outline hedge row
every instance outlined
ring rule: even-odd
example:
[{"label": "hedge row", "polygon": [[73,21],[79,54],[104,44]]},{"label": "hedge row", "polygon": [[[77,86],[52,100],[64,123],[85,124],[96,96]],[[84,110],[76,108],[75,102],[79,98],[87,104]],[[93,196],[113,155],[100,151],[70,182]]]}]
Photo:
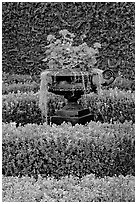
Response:
[{"label": "hedge row", "polygon": [[2,84],[2,94],[7,94],[11,92],[17,93],[18,92],[24,92],[22,93],[27,92],[33,91],[34,92],[38,92],[39,88],[40,90],[40,85],[35,82],[31,82],[33,83],[24,83],[26,84],[18,83],[19,84],[14,83],[9,85],[5,84]]},{"label": "hedge row", "polygon": [[2,150],[2,173],[6,176],[33,176],[36,178],[40,175],[44,177],[52,176],[58,179],[63,176],[70,175],[78,176],[80,178],[88,174],[93,174],[97,177],[120,175],[135,175],[135,126],[130,122],[126,122],[123,124],[111,124],[90,122],[87,126],[79,125],[72,126],[71,124],[63,124],[59,126],[54,125],[50,126],[46,125],[29,124],[23,127],[17,127],[13,124],[7,124],[3,123],[2,132],[3,130],[2,145],[3,149]]},{"label": "hedge row", "polygon": [[126,120],[129,121],[135,122],[135,92],[131,93],[131,91],[122,91],[115,88],[116,89],[103,90],[101,94],[97,95],[98,94],[91,93],[84,97],[80,99],[80,102],[83,106],[88,107],[90,108],[91,114],[92,112],[95,116],[95,121],[101,120],[99,121],[104,122],[111,122],[118,121],[122,123]]},{"label": "hedge row", "polygon": [[3,197],[2,201],[5,202],[135,202],[135,179],[133,176],[129,176],[123,177],[125,176],[113,177],[107,177],[104,179],[100,179],[96,178],[93,174],[84,177],[80,180],[76,177],[65,177],[60,180],[59,181],[53,178],[43,179],[40,176],[37,181],[33,178],[25,177],[20,178],[16,177],[3,177]]},{"label": "hedge row", "polygon": [[[86,98],[84,97],[79,100],[79,103],[83,105],[83,107],[89,107],[91,111],[94,115],[94,120],[97,121],[99,120],[103,122],[113,122],[115,121],[124,122],[125,120],[135,122],[135,93],[127,92],[116,89],[114,90],[104,90],[103,89],[102,94],[98,95],[93,93],[87,95]],[[2,121],[5,122],[11,122],[11,121],[23,124],[32,123],[38,123],[38,124],[42,122],[41,112],[39,108],[39,93],[29,92],[31,93],[16,93],[18,94],[11,93],[7,95],[3,95],[2,102]],[[48,97],[48,115],[50,116],[54,115],[55,111],[56,110],[62,108],[66,102],[64,98],[50,93]]]},{"label": "hedge row", "polygon": [[[10,122],[12,121],[18,123],[16,124],[21,124],[23,125],[29,123],[35,123],[39,124],[43,122],[42,119],[41,111],[39,108],[39,93],[30,92],[28,93],[24,93],[18,92],[17,94],[13,93],[9,93],[8,95],[3,95],[2,103],[2,121],[5,122]],[[51,94],[49,94],[48,107],[48,115],[53,115],[55,110],[61,108],[63,105],[63,99],[62,97]]]},{"label": "hedge row", "polygon": [[[15,92],[16,94],[17,90],[18,90],[22,92],[29,91],[35,91],[39,89],[40,87],[40,76],[21,75],[14,74],[10,75],[5,73],[2,73],[3,77],[2,75],[3,85],[2,90],[2,94],[8,94],[10,92]],[[128,90],[135,91],[135,82],[127,79],[120,76],[118,77],[117,77],[113,83],[107,87],[104,88],[107,89],[111,88],[113,89],[117,87],[118,89],[123,90]]]},{"label": "hedge row", "polygon": [[135,91],[135,81],[131,80],[128,80],[128,79],[124,77],[118,76],[112,84],[107,87],[105,87],[105,89],[109,89],[110,88],[115,89],[117,86],[118,89],[128,91],[128,90]]},{"label": "hedge row", "polygon": [[4,84],[8,84],[9,85],[14,83],[18,84],[16,83],[24,83],[33,82],[34,81],[32,77],[33,76],[22,74],[18,75],[20,74],[11,74],[3,72],[2,73],[2,79]]}]

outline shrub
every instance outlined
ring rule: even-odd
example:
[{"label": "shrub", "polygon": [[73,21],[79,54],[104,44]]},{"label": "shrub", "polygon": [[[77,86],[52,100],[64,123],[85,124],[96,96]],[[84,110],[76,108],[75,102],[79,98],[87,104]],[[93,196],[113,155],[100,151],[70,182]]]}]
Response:
[{"label": "shrub", "polygon": [[126,120],[135,122],[135,92],[131,93],[131,91],[126,91],[122,90],[122,91],[116,88],[113,90],[114,89],[104,90],[103,89],[102,94],[99,95],[92,93],[85,96],[79,101],[83,106],[91,108],[90,109],[91,113],[93,113],[95,117],[94,120],[97,121],[99,120],[103,122],[111,122],[118,121],[123,123]]},{"label": "shrub", "polygon": [[135,202],[135,178],[132,176],[107,177],[103,179],[98,179],[92,174],[83,177],[80,181],[77,177],[65,177],[60,180],[59,181],[53,178],[47,178],[42,179],[39,175],[37,182],[34,178],[24,177],[20,178],[16,177],[2,177],[3,183],[3,199],[2,197],[3,202]]},{"label": "shrub", "polygon": [[[127,92],[116,89],[114,90],[103,90],[102,95],[97,95],[93,93],[90,94],[85,97],[81,98],[79,102],[80,103],[85,107],[89,107],[91,111],[94,115],[94,120],[97,121],[108,122],[112,122],[117,121],[124,122],[125,120],[135,122],[135,93]],[[2,101],[2,121],[5,122],[9,122],[11,121],[23,124],[30,123],[38,123],[38,124],[42,122],[41,112],[39,108],[39,93],[29,92],[31,93],[16,93],[18,94],[11,93],[7,95],[4,95]],[[66,101],[63,97],[53,94],[49,93],[48,98],[48,116],[50,116],[54,115],[55,111],[56,110],[62,108],[66,102]]]},{"label": "shrub", "polygon": [[34,93],[38,92],[39,88],[39,85],[35,82],[31,82],[33,83],[29,83],[21,84],[22,83],[8,85],[4,84],[2,86],[2,94],[9,94],[11,92],[17,93],[18,91],[23,92],[28,92],[33,91]]},{"label": "shrub", "polygon": [[[3,102],[2,107],[3,105],[2,114],[2,118],[3,122],[10,122],[12,121],[17,123],[17,124],[21,123],[23,125],[29,123],[35,123],[39,124],[42,123],[42,118],[41,111],[39,108],[39,93],[30,92],[28,93],[24,93],[18,92],[17,94],[11,93],[8,94],[3,96]],[[48,115],[53,115],[54,111],[57,109],[61,108],[63,104],[62,99],[62,98],[53,94],[49,94],[48,103]]]},{"label": "shrub", "polygon": [[[134,90],[135,92],[135,81],[131,80],[129,80],[120,76],[118,77],[117,77],[113,83],[107,87],[107,89],[112,88],[113,89],[117,87],[118,89],[127,91],[130,90],[133,92]],[[106,90],[106,87],[105,88]]]},{"label": "shrub", "polygon": [[8,84],[8,85],[16,83],[16,84],[21,83],[32,83],[34,81],[32,76],[23,74],[9,74],[4,72],[3,71],[2,76],[3,83]]},{"label": "shrub", "polygon": [[135,176],[135,125],[133,125],[129,122],[125,122],[124,124],[105,124],[90,122],[87,126],[79,125],[72,126],[69,124],[63,124],[59,126],[53,125],[52,127],[45,124],[43,125],[29,124],[23,127],[17,127],[12,124],[3,124],[3,136],[2,140],[3,146],[3,154],[2,171],[5,176],[21,176],[30,175],[37,178],[40,173],[43,177],[52,176],[59,179],[61,177],[67,175],[74,175],[81,178],[85,175],[93,173],[97,177],[112,176],[121,174],[125,176],[130,174]]}]

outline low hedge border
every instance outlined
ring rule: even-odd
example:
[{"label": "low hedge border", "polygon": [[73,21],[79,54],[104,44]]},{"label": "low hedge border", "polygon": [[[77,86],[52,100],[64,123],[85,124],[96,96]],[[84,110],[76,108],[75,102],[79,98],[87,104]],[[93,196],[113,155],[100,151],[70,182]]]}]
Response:
[{"label": "low hedge border", "polygon": [[2,161],[3,166],[2,171],[5,176],[23,176],[27,175],[36,177],[40,174],[44,177],[51,176],[58,178],[67,175],[72,175],[82,177],[91,173],[98,177],[119,175],[121,174],[125,176],[130,174],[135,176],[135,126],[130,122],[126,122],[123,124],[105,124],[90,122],[87,126],[79,125],[63,124],[59,126],[52,125],[52,127],[45,124],[43,125],[29,124],[23,127],[16,128],[16,126],[11,124],[3,124],[3,136],[2,140],[3,146],[3,163]]},{"label": "low hedge border", "polygon": [[[12,84],[17,84],[15,85],[22,84],[30,84],[37,83],[40,87],[40,76],[21,75],[15,74],[10,75],[7,73],[1,73],[3,74],[2,78],[3,82],[3,86],[4,88],[5,84],[9,86],[11,85],[12,87]],[[112,88],[114,88],[112,89],[117,88],[121,90],[127,90],[125,91],[131,90],[132,92],[135,91],[135,81],[132,80],[132,81],[125,78],[126,77],[118,76],[112,84],[107,87],[105,87],[105,89],[108,88],[107,89]],[[16,91],[17,88],[15,86],[15,91],[14,90],[14,88],[10,88],[13,90],[14,93]],[[21,91],[19,86],[17,86],[19,91]],[[9,87],[9,91],[11,91],[10,89]],[[33,86],[32,89],[33,91]],[[4,93],[4,90],[3,91]]]},{"label": "low hedge border", "polygon": [[94,174],[91,174],[84,177],[80,180],[76,177],[65,177],[60,180],[59,181],[53,178],[44,178],[39,177],[37,181],[33,178],[25,177],[20,178],[16,177],[2,177],[3,183],[2,189],[3,191],[3,196],[2,201],[5,202],[135,202],[135,178],[132,176],[107,177],[102,179],[95,178]]},{"label": "low hedge border", "polygon": [[30,83],[26,83],[24,84],[20,83],[16,84],[16,83],[9,85],[3,84],[2,87],[2,94],[10,94],[8,93],[12,92],[10,93],[15,92],[13,93],[22,92],[24,93],[25,92],[29,92],[33,91],[35,93],[39,91],[39,84],[35,83],[37,82],[34,82]]},{"label": "low hedge border", "polygon": [[132,92],[135,91],[135,81],[131,80],[128,80],[128,79],[124,77],[118,76],[112,84],[107,87],[104,88],[107,89],[112,88],[113,89],[118,88],[118,89],[126,91],[131,90]]},{"label": "low hedge border", "polygon": [[[82,97],[79,101],[79,103],[86,107],[90,108],[91,113],[94,115],[94,121],[109,122],[107,123],[118,121],[122,123],[126,120],[129,121],[135,122],[135,92],[131,93],[130,91],[121,91],[117,89],[111,89],[109,90],[103,90],[101,95],[99,95],[92,93]],[[41,111],[39,108],[39,93],[30,92],[28,93],[22,93],[18,92],[17,94],[11,93],[7,95],[2,95],[2,122],[16,122],[17,124],[21,123],[23,125],[29,123],[35,123],[39,124],[43,122],[42,121]],[[56,110],[62,108],[66,104],[66,100],[62,97],[54,94],[49,93],[48,98],[48,105],[47,103],[48,111],[48,116],[53,116]]]},{"label": "low hedge border", "polygon": [[11,74],[3,72],[2,75],[2,79],[4,84],[10,85],[14,83],[18,84],[19,83],[32,83],[36,77],[34,77],[30,75],[26,75],[20,74],[21,75],[17,74]]},{"label": "low hedge border", "polygon": [[126,120],[135,123],[135,92],[120,90],[116,88],[115,89],[103,90],[101,94],[97,95],[98,94],[90,93],[89,95],[85,96],[80,99],[80,104],[81,104],[85,107],[91,108],[90,109],[91,113],[95,114],[95,121],[107,122],[113,122],[118,121],[122,123]]},{"label": "low hedge border", "polygon": [[[42,114],[41,116],[41,111],[39,108],[39,93],[35,93],[31,91],[32,92],[24,93],[18,92],[17,94],[13,93],[11,93],[7,95],[3,95],[2,106],[2,121],[5,122],[16,122],[18,126],[20,124],[24,125],[28,123],[36,123],[38,124],[43,123]],[[53,94],[49,93],[48,99],[49,97],[48,104],[48,115],[53,115],[56,109],[59,109],[64,106],[63,105],[65,101],[63,98],[64,97],[57,96]]]}]

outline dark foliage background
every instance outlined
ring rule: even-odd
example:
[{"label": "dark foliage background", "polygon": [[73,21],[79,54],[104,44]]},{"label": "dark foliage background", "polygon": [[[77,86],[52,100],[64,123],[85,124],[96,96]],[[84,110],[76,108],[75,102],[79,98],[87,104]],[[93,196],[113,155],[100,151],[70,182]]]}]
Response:
[{"label": "dark foliage background", "polygon": [[101,43],[102,45],[98,59],[98,67],[106,70],[107,62],[108,57],[113,65],[118,59],[120,62],[119,71],[129,79],[134,80],[135,76],[134,62],[135,58],[135,27],[134,23],[135,15],[135,2],[64,2],[60,3],[54,2],[50,3],[46,2],[42,3],[34,2],[3,2],[2,11],[2,34],[3,64],[3,71],[5,72],[21,74],[28,74],[32,75],[39,74],[47,66],[41,62],[44,51],[44,47],[46,44],[46,37],[50,34],[57,34],[59,30],[66,29],[76,34],[75,44],[82,43],[81,35],[85,33],[86,37],[84,40],[90,46],[95,42]]}]

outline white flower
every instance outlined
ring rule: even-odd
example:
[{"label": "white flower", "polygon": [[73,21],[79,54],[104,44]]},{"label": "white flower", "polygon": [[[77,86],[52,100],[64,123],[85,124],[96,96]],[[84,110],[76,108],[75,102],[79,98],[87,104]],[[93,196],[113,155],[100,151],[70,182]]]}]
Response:
[{"label": "white flower", "polygon": [[55,36],[50,34],[50,35],[47,36],[47,41],[49,41],[49,42],[55,39]]},{"label": "white flower", "polygon": [[95,43],[93,44],[94,48],[101,48],[101,44],[99,43]]}]

